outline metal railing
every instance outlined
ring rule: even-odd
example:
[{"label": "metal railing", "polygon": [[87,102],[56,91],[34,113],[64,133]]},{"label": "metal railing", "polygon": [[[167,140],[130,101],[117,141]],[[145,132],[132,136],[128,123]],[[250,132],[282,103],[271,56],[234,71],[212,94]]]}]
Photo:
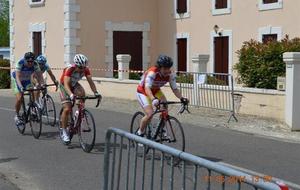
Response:
[{"label": "metal railing", "polygon": [[237,121],[235,109],[234,93],[233,76],[229,74],[217,73],[206,73],[184,72],[177,72],[177,81],[180,87],[180,90],[185,97],[189,98],[191,105],[200,107],[209,108],[226,111],[229,111],[231,114],[228,123],[233,117]]},{"label": "metal railing", "polygon": [[167,146],[162,144],[157,143],[116,128],[109,128],[106,134],[105,145],[103,184],[102,190],[117,190],[121,189],[130,190],[142,190],[147,189],[154,190],[172,190],[179,189],[183,190],[190,189],[197,190],[195,189],[208,190],[228,189],[232,190],[234,189],[243,190],[249,189],[260,190],[282,190],[280,186],[269,179],[258,178],[222,165]]}]

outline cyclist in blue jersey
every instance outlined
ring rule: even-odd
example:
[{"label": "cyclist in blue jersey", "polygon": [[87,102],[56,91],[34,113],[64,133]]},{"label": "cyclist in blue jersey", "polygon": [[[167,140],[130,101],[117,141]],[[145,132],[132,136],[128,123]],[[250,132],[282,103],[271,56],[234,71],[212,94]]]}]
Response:
[{"label": "cyclist in blue jersey", "polygon": [[16,97],[15,109],[16,113],[15,120],[16,125],[20,125],[22,122],[19,112],[21,107],[21,103],[24,90],[32,86],[31,80],[33,76],[37,79],[38,83],[37,85],[43,84],[43,80],[40,74],[40,70],[39,66],[35,61],[35,56],[32,52],[28,52],[24,54],[24,58],[19,61],[16,65],[16,69],[15,70],[12,74],[12,88]]},{"label": "cyclist in blue jersey", "polygon": [[[58,87],[59,82],[56,79],[56,78],[53,73],[48,63],[47,64],[47,60],[45,56],[43,55],[39,55],[36,59],[35,61],[37,62],[40,68],[40,75],[42,75],[46,72],[48,73],[50,77],[54,84]],[[39,100],[40,94],[40,92],[37,92],[35,96],[36,96],[36,100]],[[35,79],[37,78],[33,78],[33,84],[35,84],[39,82]],[[42,105],[40,101],[38,102],[37,102],[39,106]]]}]

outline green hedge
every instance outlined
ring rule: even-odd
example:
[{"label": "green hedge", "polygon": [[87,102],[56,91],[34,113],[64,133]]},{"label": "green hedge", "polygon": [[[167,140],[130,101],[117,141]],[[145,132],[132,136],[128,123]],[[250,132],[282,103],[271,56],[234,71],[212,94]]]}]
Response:
[{"label": "green hedge", "polygon": [[[10,70],[8,70],[0,69],[0,89],[3,89],[10,88],[10,81],[11,79],[10,74]],[[10,61],[5,59],[0,59],[0,67],[10,67]]]},{"label": "green hedge", "polygon": [[249,41],[244,43],[242,47],[237,53],[239,58],[239,62],[235,65],[234,69],[238,71],[238,82],[243,84],[248,87],[262,88],[269,89],[276,89],[277,79],[278,76],[285,76],[285,64],[283,61],[283,52],[300,52],[300,38],[289,39],[287,35],[283,40],[279,42],[275,41],[270,42],[266,44],[261,43],[254,40]]}]

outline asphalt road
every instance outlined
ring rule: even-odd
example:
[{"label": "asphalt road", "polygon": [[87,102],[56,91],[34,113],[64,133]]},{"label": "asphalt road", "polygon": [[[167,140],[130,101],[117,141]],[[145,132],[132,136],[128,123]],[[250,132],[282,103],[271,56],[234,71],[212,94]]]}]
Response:
[{"label": "asphalt road", "polygon": [[[79,146],[76,137],[70,147],[62,145],[57,135],[57,131],[56,127],[44,126],[41,138],[37,141],[31,136],[29,128],[26,130],[25,135],[19,135],[14,125],[13,119],[14,115],[13,109],[14,101],[12,97],[0,97],[0,125],[1,129],[0,138],[0,185],[1,189],[22,189],[61,190],[68,189],[77,190],[86,189],[84,190],[100,189],[102,184],[102,174],[105,130],[109,127],[114,127],[128,130],[132,115],[118,112],[117,107],[115,112],[104,110],[90,108],[95,117],[97,128],[97,133],[96,146],[91,154],[84,153]],[[186,137],[187,151],[194,154],[216,162],[225,163],[282,179],[295,184],[300,184],[300,144],[259,137],[239,132],[236,132],[222,128],[210,128],[201,123],[197,126],[183,124]],[[6,181],[6,177],[11,180]]]}]

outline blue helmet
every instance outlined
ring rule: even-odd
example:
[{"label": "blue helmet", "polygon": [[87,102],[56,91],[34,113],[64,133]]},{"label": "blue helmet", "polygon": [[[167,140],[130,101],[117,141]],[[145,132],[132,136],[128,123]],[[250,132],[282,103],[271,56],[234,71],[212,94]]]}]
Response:
[{"label": "blue helmet", "polygon": [[164,55],[159,55],[158,60],[157,58],[157,63],[156,63],[158,67],[162,67],[171,68],[173,65],[173,61],[171,57]]},{"label": "blue helmet", "polygon": [[45,65],[47,62],[47,60],[45,56],[41,55],[40,55],[36,58],[36,62],[40,65]]}]

